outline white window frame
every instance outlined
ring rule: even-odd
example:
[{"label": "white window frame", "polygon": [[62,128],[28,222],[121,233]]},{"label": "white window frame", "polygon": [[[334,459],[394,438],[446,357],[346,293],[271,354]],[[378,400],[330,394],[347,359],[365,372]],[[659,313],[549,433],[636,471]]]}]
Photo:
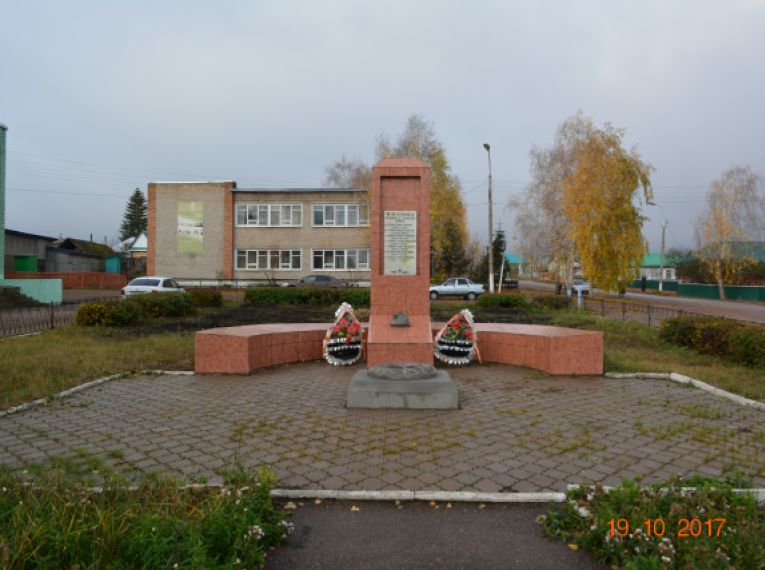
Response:
[{"label": "white window frame", "polygon": [[[303,203],[263,203],[237,202],[235,206],[235,227],[303,227]],[[258,211],[257,218],[257,223],[250,223],[250,210]],[[287,221],[283,215],[283,208],[289,208],[290,215]],[[273,224],[272,221],[275,214],[279,216],[279,224]],[[240,212],[244,212],[245,223],[240,223]],[[293,223],[296,212],[299,212],[299,223]],[[263,224],[259,223],[261,215],[265,216],[267,223]]]},{"label": "white window frame", "polygon": [[[311,209],[311,223],[312,227],[368,227],[370,224],[370,205],[366,203],[313,203]],[[349,224],[349,211],[355,210],[356,214],[357,224]],[[315,222],[317,210],[322,212],[322,223],[318,224]],[[337,222],[341,217],[345,222],[339,225]],[[365,221],[362,216],[363,211],[366,213]],[[332,223],[327,223],[330,216],[332,220]],[[331,212],[331,216],[327,215]]]},{"label": "white window frame", "polygon": [[[234,262],[235,270],[240,271],[262,271],[266,270],[281,271],[302,271],[302,249],[236,249]],[[279,257],[279,267],[271,267],[273,256]],[[240,253],[244,255],[245,266],[241,268],[239,263],[240,257]],[[285,253],[289,261],[287,263],[288,267],[284,267],[284,262],[281,260]],[[292,263],[297,256],[298,263],[299,267],[292,267]],[[249,260],[251,255],[254,257],[255,261],[252,265]],[[261,260],[265,261],[265,266],[261,266]]]},{"label": "white window frame", "polygon": [[[369,271],[371,268],[371,248],[360,248],[340,248],[318,249],[311,249],[310,266],[313,271],[342,272]],[[358,261],[360,252],[366,252],[366,265],[360,267]],[[349,252],[356,258],[356,268],[348,268]],[[315,266],[315,258],[318,254],[322,256],[322,267]],[[343,267],[336,267],[338,258],[343,258]],[[331,256],[332,260],[332,267],[326,267],[327,259]]]}]

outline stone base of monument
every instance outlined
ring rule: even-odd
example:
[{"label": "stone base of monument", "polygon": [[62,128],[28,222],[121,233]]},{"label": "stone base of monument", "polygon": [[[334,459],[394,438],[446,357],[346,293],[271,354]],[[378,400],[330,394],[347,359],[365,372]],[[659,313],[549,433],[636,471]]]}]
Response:
[{"label": "stone base of monument", "polygon": [[448,372],[436,369],[432,366],[415,363],[394,364],[385,364],[357,372],[352,379],[347,391],[347,408],[385,409],[458,409],[458,396],[456,387]]}]

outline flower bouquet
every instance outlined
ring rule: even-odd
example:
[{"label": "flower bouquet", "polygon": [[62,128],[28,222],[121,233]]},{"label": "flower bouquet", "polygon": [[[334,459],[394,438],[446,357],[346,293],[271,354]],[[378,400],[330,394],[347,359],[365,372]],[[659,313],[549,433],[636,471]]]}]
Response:
[{"label": "flower bouquet", "polygon": [[434,347],[434,355],[436,359],[447,364],[458,365],[464,365],[473,361],[477,354],[477,336],[474,329],[473,316],[469,310],[465,309],[450,319],[442,329],[436,335]]},{"label": "flower bouquet", "polygon": [[363,330],[350,304],[343,302],[335,313],[335,322],[327,331],[324,342],[324,357],[327,362],[335,366],[350,365],[354,364],[361,359],[363,350],[362,346],[363,336]]}]

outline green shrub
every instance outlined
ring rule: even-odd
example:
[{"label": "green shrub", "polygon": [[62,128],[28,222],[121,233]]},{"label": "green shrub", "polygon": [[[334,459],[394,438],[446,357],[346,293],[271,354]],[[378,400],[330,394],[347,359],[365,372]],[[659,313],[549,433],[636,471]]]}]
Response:
[{"label": "green shrub", "polygon": [[693,346],[693,340],[698,319],[693,317],[677,317],[664,320],[659,331],[659,335],[661,339],[668,343],[689,348]]},{"label": "green shrub", "polygon": [[75,316],[75,324],[82,326],[125,326],[134,324],[142,320],[163,317],[179,317],[188,315],[194,312],[193,298],[191,294],[165,293],[167,294],[154,294],[138,295],[116,300],[85,303],[80,306]]},{"label": "green shrub", "polygon": [[146,318],[176,317],[189,315],[194,312],[193,299],[191,293],[161,293],[159,294],[149,294],[137,295],[126,298],[124,302],[136,305],[142,316]]},{"label": "green shrub", "polygon": [[221,307],[223,304],[223,297],[221,292],[212,290],[200,289],[192,289],[188,292],[191,296],[193,306],[197,308],[208,307]]},{"label": "green shrub", "polygon": [[550,295],[540,295],[533,298],[531,302],[533,306],[543,309],[558,310],[562,310],[568,308],[568,300],[566,296]]},{"label": "green shrub", "polygon": [[742,326],[739,322],[730,320],[716,319],[705,319],[699,321],[694,332],[693,341],[693,346],[699,353],[722,356],[726,356],[730,355],[729,345],[731,335]]},{"label": "green shrub", "polygon": [[143,314],[138,306],[126,300],[117,300],[106,303],[108,311],[106,316],[101,324],[108,326],[114,326],[118,327],[132,325],[142,320]]},{"label": "green shrub", "polygon": [[354,307],[370,306],[370,290],[366,288],[339,289],[317,288],[256,287],[247,289],[245,296],[245,301],[253,303],[266,303],[296,305],[300,304],[323,305],[338,305],[344,301],[349,303]]},{"label": "green shrub", "polygon": [[498,294],[485,294],[478,297],[477,304],[481,307],[495,307],[506,308],[529,309],[530,305],[523,297],[518,295]]},{"label": "green shrub", "polygon": [[80,305],[75,316],[75,324],[79,326],[95,326],[104,325],[104,322],[108,315],[109,311],[109,306],[104,302],[88,302]]},{"label": "green shrub", "polygon": [[665,320],[662,324],[659,334],[664,341],[680,346],[694,349],[703,354],[710,354],[724,357],[736,363],[752,367],[765,367],[765,327],[744,324],[738,321],[722,319],[714,317],[679,317]]},{"label": "green shrub", "polygon": [[371,294],[369,288],[354,288],[352,289],[342,290],[340,296],[340,302],[348,302],[353,308],[366,307],[370,307],[370,298]]},{"label": "green shrub", "polygon": [[729,339],[729,347],[730,357],[737,362],[752,367],[760,367],[765,368],[765,327],[751,326],[742,326],[736,331],[732,333]]}]

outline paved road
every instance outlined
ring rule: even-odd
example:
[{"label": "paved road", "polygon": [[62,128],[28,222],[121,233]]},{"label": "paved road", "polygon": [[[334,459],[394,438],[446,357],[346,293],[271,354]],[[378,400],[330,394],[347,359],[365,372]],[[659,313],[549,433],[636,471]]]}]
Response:
[{"label": "paved road", "polygon": [[[734,319],[765,324],[765,303],[756,303],[737,301],[728,301],[700,299],[676,296],[668,296],[660,297],[656,295],[646,294],[639,292],[628,291],[625,296],[625,300],[647,302],[653,305],[703,314],[718,316]],[[521,288],[544,291],[553,291],[555,287],[551,284],[523,280],[520,284]]]},{"label": "paved road", "polygon": [[[477,504],[440,503],[436,509],[423,502],[387,503],[357,502],[323,502],[319,505],[308,500],[294,511],[291,520],[296,528],[284,546],[269,554],[266,570],[301,569],[361,568],[366,570],[415,569],[437,568],[442,569],[603,569],[588,552],[570,550],[564,543],[545,538],[534,519],[549,510],[548,505],[521,505],[487,504],[482,508]],[[360,510],[350,511],[354,505]]]}]

